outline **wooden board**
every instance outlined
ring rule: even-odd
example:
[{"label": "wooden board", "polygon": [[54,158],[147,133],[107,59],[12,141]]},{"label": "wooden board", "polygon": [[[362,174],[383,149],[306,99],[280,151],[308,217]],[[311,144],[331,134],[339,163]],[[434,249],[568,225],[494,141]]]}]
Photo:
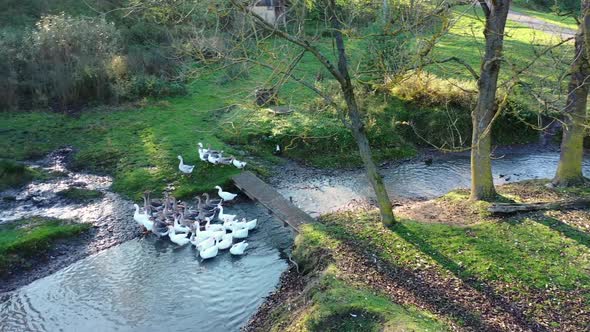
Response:
[{"label": "wooden board", "polygon": [[251,172],[245,171],[240,174],[233,177],[233,180],[236,186],[250,198],[264,206],[279,219],[297,231],[298,231],[301,224],[315,222],[313,218],[286,199],[272,187],[263,181]]}]

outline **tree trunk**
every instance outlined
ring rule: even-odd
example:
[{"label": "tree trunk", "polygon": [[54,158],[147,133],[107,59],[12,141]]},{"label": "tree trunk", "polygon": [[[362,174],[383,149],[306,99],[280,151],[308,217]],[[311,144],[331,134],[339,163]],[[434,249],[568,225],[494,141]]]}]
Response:
[{"label": "tree trunk", "polygon": [[582,0],[582,11],[584,15],[582,22],[575,37],[575,57],[571,67],[571,73],[566,104],[564,111],[563,128],[560,157],[557,172],[551,184],[562,187],[578,185],[584,183],[585,179],[582,172],[583,152],[583,141],[585,129],[587,101],[589,89],[589,85],[586,81],[590,76],[590,67],[588,63],[588,58],[585,31],[590,30],[590,20],[588,17],[588,9],[590,0]]},{"label": "tree trunk", "polygon": [[485,51],[480,70],[480,77],[478,81],[478,98],[476,107],[472,112],[471,180],[471,200],[493,200],[497,195],[494,187],[491,166],[491,129],[492,121],[497,110],[496,94],[502,54],[504,33],[509,8],[510,0],[502,0],[494,1],[489,7],[481,0],[486,18],[484,34],[485,38]]},{"label": "tree trunk", "polygon": [[357,103],[354,89],[349,74],[343,37],[340,28],[340,24],[335,13],[336,5],[334,0],[330,0],[330,4],[332,11],[331,23],[334,30],[334,36],[338,52],[338,69],[345,80],[340,83],[347,107],[347,114],[350,121],[350,127],[353,136],[358,146],[359,152],[365,168],[368,179],[375,192],[383,225],[390,226],[395,223],[395,219],[392,209],[392,205],[380,174],[373,160],[370,146],[364,130],[364,124]]},{"label": "tree trunk", "polygon": [[525,203],[498,203],[491,205],[487,210],[493,214],[510,214],[520,212],[525,212],[545,210],[559,210],[580,209],[584,209],[590,207],[590,199],[586,199],[566,200],[551,202]]}]

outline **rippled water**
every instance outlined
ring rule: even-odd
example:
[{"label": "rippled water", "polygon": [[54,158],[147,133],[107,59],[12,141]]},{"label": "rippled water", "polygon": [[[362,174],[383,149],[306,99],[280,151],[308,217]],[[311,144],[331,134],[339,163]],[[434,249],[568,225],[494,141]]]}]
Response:
[{"label": "rippled water", "polygon": [[[294,164],[289,164],[285,170],[285,176],[279,177],[275,184],[280,193],[287,197],[292,197],[294,203],[313,216],[340,209],[355,201],[365,201],[373,196],[373,192],[362,170],[330,172],[305,170]],[[449,154],[435,158],[431,164],[420,161],[407,162],[381,169],[386,187],[392,197],[415,198],[433,198],[444,194],[453,189],[470,187],[470,160],[468,154]],[[525,150],[497,152],[493,164],[494,183],[499,184],[529,179],[550,178],[554,176],[559,158],[559,152],[545,151],[536,149],[529,151]],[[586,158],[584,162],[584,174],[590,177],[590,158]],[[305,172],[305,176],[299,175]]]},{"label": "rippled water", "polygon": [[237,331],[257,309],[264,297],[276,287],[281,273],[288,266],[278,251],[291,245],[292,238],[290,231],[274,220],[262,209],[253,204],[240,204],[228,209],[233,213],[259,219],[261,223],[257,229],[247,240],[250,245],[245,256],[233,257],[226,250],[211,260],[202,262],[196,255],[197,251],[188,246],[179,248],[167,241],[157,240],[153,237],[132,240],[82,260],[54,274],[39,280],[12,293],[0,306],[0,330],[5,331],[219,331]]}]

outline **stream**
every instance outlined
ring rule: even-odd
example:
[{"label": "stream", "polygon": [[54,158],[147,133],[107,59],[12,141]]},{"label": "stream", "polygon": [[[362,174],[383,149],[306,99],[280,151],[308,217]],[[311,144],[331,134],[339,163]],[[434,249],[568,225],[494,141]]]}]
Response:
[{"label": "stream", "polygon": [[[280,170],[281,175],[273,180],[272,184],[283,196],[292,198],[294,204],[314,217],[331,212],[352,207],[356,204],[369,201],[375,196],[362,169],[348,170],[323,170],[306,167],[290,162]],[[454,189],[470,187],[470,157],[468,153],[456,153],[452,154],[438,154],[432,158],[411,160],[381,167],[381,173],[390,196],[394,199],[431,199],[445,194]],[[500,148],[495,151],[492,167],[494,181],[497,185],[531,179],[552,178],[555,173],[560,155],[554,148],[532,145]],[[590,157],[587,152],[583,167],[584,176],[590,177]]]},{"label": "stream", "polygon": [[[67,173],[67,177],[31,184],[19,192],[9,192],[17,201],[0,206],[0,223],[26,216],[39,215],[73,218],[92,223],[106,229],[118,225],[114,232],[133,239],[93,254],[50,275],[35,281],[0,298],[0,331],[238,331],[278,283],[281,274],[287,267],[284,253],[292,244],[292,233],[278,222],[263,208],[251,202],[239,203],[228,208],[229,213],[259,219],[259,226],[248,239],[250,246],[245,256],[234,257],[225,252],[212,260],[204,262],[196,256],[197,251],[188,246],[179,248],[168,241],[158,240],[153,236],[136,238],[137,226],[132,219],[132,203],[109,191],[111,178],[71,172],[55,162],[55,157],[39,167],[56,168]],[[294,203],[313,216],[344,208],[352,204],[369,200],[373,194],[361,170],[344,170],[330,171],[313,169],[289,162],[279,168],[271,183],[286,197],[291,197]],[[384,166],[380,169],[392,197],[420,199],[436,197],[456,188],[469,187],[469,154],[446,154],[425,161],[418,159]],[[497,150],[493,164],[494,178],[497,184],[553,176],[559,156],[557,152],[536,148]],[[55,197],[55,191],[72,186],[80,186],[105,192],[104,198],[89,204],[73,204]],[[590,160],[585,158],[584,173],[590,176]]]}]

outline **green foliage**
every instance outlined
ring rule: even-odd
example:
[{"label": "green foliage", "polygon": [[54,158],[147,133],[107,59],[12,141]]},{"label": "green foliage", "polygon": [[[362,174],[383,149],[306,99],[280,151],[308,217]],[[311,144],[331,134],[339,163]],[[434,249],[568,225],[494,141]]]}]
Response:
[{"label": "green foliage", "polygon": [[38,217],[25,219],[4,223],[0,225],[0,275],[7,273],[12,266],[26,266],[28,258],[36,257],[44,254],[55,240],[75,236],[89,228],[90,224],[79,224],[66,220],[53,219]]},{"label": "green foliage", "polygon": [[12,68],[8,73],[10,80],[8,88],[13,97],[8,100],[12,103],[3,102],[2,108],[27,108],[50,107],[60,110],[64,110],[97,100],[108,101],[113,97],[113,88],[114,80],[109,74],[110,62],[120,49],[119,37],[115,26],[101,19],[93,19],[73,18],[63,14],[52,16],[45,16],[36,24],[36,28],[19,36],[10,35],[1,37],[0,43],[9,46],[1,51],[0,58]]}]

